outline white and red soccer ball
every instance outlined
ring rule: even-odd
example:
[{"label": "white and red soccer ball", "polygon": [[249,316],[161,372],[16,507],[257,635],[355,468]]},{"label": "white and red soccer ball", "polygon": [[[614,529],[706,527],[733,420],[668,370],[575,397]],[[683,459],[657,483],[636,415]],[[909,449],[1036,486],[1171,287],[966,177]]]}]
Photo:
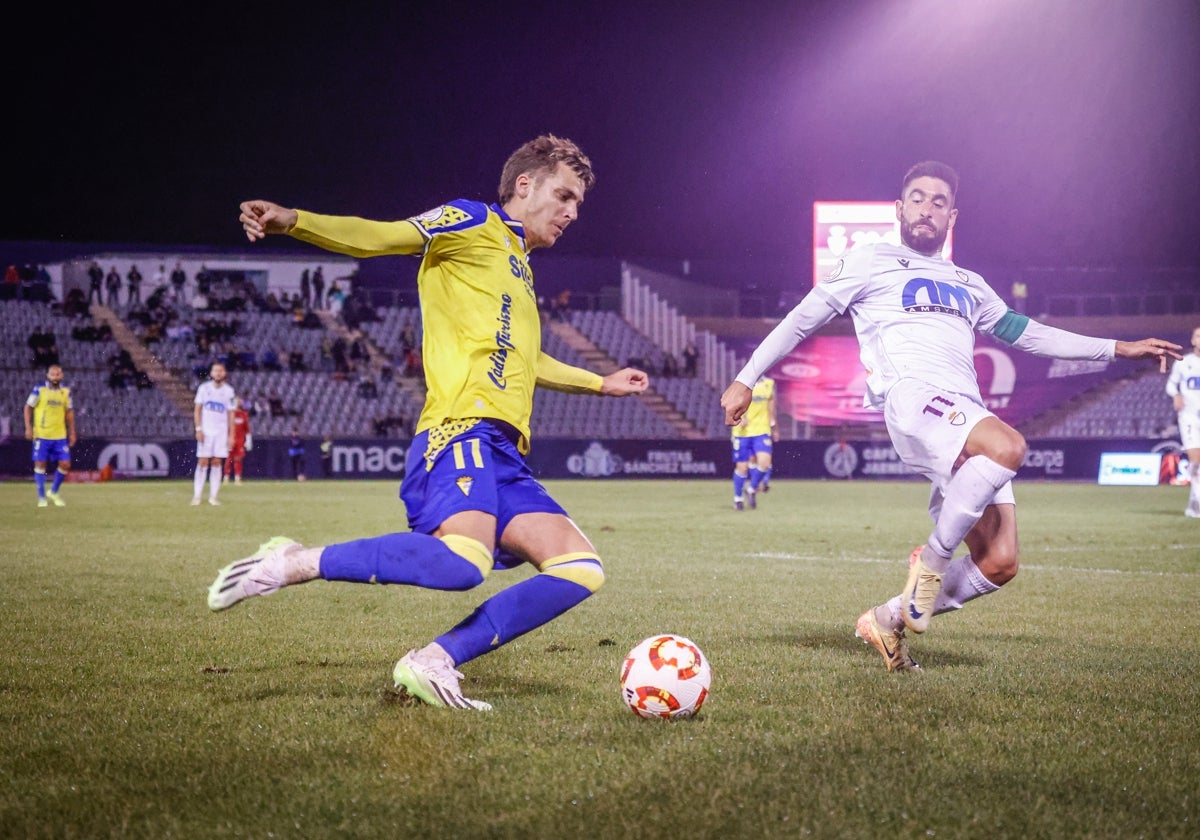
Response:
[{"label": "white and red soccer ball", "polygon": [[652,719],[670,719],[691,717],[699,712],[708,695],[711,682],[711,669],[707,659],[695,643],[684,637],[671,634],[659,634],[645,639],[631,650],[624,660],[621,673],[621,687],[623,700],[633,712],[642,717]]}]

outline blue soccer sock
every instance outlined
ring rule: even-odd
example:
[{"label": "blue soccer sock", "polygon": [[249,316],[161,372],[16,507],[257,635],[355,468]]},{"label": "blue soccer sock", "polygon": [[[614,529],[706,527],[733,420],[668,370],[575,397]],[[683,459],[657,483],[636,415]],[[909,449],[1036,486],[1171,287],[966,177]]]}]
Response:
[{"label": "blue soccer sock", "polygon": [[66,476],[66,473],[56,469],[52,483],[51,492],[57,494]]},{"label": "blue soccer sock", "polygon": [[35,484],[38,497],[43,499],[45,496],[46,482],[46,476],[44,471],[35,467],[34,474]]},{"label": "blue soccer sock", "polygon": [[768,484],[774,467],[768,467],[767,469],[760,471],[762,472],[762,476],[760,481],[760,485]]},{"label": "blue soccer sock", "polygon": [[751,467],[749,473],[749,482],[751,491],[756,493],[764,477],[764,472],[756,467]]},{"label": "blue soccer sock", "polygon": [[401,584],[441,590],[468,590],[482,583],[492,566],[491,554],[482,543],[464,537],[450,536],[440,539],[429,535],[411,532],[402,532],[327,546],[320,556],[320,575],[322,579],[366,583]]},{"label": "blue soccer sock", "polygon": [[590,596],[603,583],[603,574],[599,559],[593,556],[567,555],[563,559],[568,561],[572,569],[546,564],[543,572],[501,591],[487,600],[462,622],[435,640],[458,665],[480,656],[554,619]]},{"label": "blue soccer sock", "polygon": [[748,476],[740,474],[735,470],[733,477],[733,490],[735,499],[741,499],[743,495],[743,492]]}]

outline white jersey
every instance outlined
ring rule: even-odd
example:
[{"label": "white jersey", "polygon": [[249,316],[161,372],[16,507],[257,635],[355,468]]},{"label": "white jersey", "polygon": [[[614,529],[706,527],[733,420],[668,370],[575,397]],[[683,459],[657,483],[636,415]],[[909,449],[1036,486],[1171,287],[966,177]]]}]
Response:
[{"label": "white jersey", "polygon": [[1166,383],[1166,393],[1173,398],[1177,395],[1182,396],[1183,408],[1180,414],[1193,418],[1200,418],[1200,354],[1193,352],[1174,362]]},{"label": "white jersey", "polygon": [[1007,306],[977,273],[956,267],[951,261],[887,243],[878,243],[853,249],[813,291],[838,313],[850,312],[860,344],[860,358],[867,372],[864,406],[881,410],[888,390],[901,379],[911,378],[981,400],[974,363],[974,330],[990,331],[1007,312]]},{"label": "white jersey", "polygon": [[202,406],[200,423],[201,429],[207,439],[216,436],[227,437],[229,433],[229,418],[234,406],[235,392],[227,382],[218,386],[210,380],[200,384],[193,403]]}]

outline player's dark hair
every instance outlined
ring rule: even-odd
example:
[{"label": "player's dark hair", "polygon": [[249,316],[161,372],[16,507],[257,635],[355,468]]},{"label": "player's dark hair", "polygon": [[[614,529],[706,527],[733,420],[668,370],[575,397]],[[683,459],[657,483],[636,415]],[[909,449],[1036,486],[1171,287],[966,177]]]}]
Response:
[{"label": "player's dark hair", "polygon": [[938,161],[931,160],[914,164],[906,173],[902,182],[901,198],[903,198],[908,186],[913,180],[923,177],[932,177],[943,181],[949,185],[952,198],[957,196],[959,185],[959,177],[956,171],[948,165]]},{"label": "player's dark hair", "polygon": [[522,145],[509,158],[503,167],[499,188],[499,204],[504,205],[513,198],[517,178],[522,174],[540,175],[552,172],[559,163],[563,163],[575,172],[582,182],[585,190],[590,190],[596,181],[590,160],[573,141],[546,133]]}]

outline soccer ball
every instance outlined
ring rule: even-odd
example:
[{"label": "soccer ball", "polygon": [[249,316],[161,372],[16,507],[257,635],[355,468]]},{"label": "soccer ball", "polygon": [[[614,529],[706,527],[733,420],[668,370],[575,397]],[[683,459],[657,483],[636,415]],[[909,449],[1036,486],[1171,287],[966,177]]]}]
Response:
[{"label": "soccer ball", "polygon": [[669,719],[690,717],[698,713],[707,697],[711,681],[711,670],[707,659],[695,643],[684,637],[671,634],[659,634],[646,639],[633,648],[625,658],[621,674],[622,699],[635,714],[648,719]]}]

